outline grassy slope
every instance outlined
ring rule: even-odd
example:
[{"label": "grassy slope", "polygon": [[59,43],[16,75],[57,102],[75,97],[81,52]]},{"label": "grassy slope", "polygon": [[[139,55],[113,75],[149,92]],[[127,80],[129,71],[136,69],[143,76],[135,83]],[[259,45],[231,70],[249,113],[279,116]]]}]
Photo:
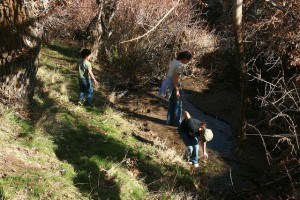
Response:
[{"label": "grassy slope", "polygon": [[197,198],[208,198],[207,188],[197,188],[199,181],[173,149],[167,149],[158,140],[152,145],[141,143],[131,136],[132,132],[138,132],[137,128],[126,120],[126,116],[104,105],[107,101],[101,91],[96,90],[94,96],[95,106],[87,108],[76,105],[78,85],[74,65],[76,61],[73,51],[68,47],[61,45],[50,45],[42,49],[41,64],[37,76],[38,80],[35,98],[35,102],[31,108],[34,120],[28,120],[20,118],[15,112],[0,104],[0,142],[1,146],[0,167],[0,199],[90,199],[186,199],[190,197]]}]

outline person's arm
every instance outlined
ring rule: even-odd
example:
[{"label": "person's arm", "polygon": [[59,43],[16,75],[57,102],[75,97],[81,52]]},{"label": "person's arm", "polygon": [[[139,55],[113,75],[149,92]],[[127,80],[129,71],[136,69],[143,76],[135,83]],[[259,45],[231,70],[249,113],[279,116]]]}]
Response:
[{"label": "person's arm", "polygon": [[166,69],[164,77],[165,79],[167,77],[169,69],[169,67],[166,67]]},{"label": "person's arm", "polygon": [[208,155],[206,149],[206,142],[201,141],[202,150],[204,158],[207,159],[208,159]]},{"label": "person's arm", "polygon": [[176,92],[176,97],[179,98],[180,96],[179,85],[178,87],[179,83],[179,78],[180,74],[178,73],[174,73],[173,78],[174,87]]},{"label": "person's arm", "polygon": [[186,111],[185,110],[183,114],[184,116],[184,120],[187,120],[191,118],[190,114]]},{"label": "person's arm", "polygon": [[186,111],[185,110],[183,114],[186,125],[188,132],[192,135],[197,135],[197,133],[199,130],[199,121],[195,119],[192,118],[190,114]]},{"label": "person's arm", "polygon": [[95,85],[98,85],[98,81],[95,79],[94,75],[90,69],[89,68],[88,72],[93,81],[94,81]]},{"label": "person's arm", "polygon": [[186,111],[184,111],[183,114],[183,121],[186,121],[187,122],[191,117],[190,113],[189,113]]}]

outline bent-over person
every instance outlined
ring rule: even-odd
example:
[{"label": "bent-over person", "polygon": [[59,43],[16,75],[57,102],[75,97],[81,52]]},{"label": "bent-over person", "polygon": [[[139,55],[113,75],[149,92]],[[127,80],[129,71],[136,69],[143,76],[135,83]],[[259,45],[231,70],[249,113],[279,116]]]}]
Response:
[{"label": "bent-over person", "polygon": [[211,140],[212,140],[213,136],[213,134],[211,130],[207,128],[207,127],[206,123],[193,118],[190,115],[186,110],[184,114],[183,120],[178,128],[178,131],[184,143],[187,147],[188,156],[188,160],[189,164],[193,164],[196,167],[200,166],[198,160],[199,156],[199,146],[198,142],[200,141],[203,153],[205,159],[208,159],[208,154],[206,148],[206,143]]}]

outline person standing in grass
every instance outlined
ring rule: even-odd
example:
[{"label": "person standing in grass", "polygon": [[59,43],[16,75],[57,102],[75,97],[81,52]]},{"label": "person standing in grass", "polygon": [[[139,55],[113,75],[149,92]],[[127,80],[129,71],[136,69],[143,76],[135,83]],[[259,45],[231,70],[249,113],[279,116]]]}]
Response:
[{"label": "person standing in grass", "polygon": [[158,95],[165,98],[169,100],[168,112],[167,117],[166,124],[169,125],[176,126],[176,127],[180,124],[181,120],[182,110],[182,99],[181,101],[182,90],[181,85],[179,81],[179,76],[183,74],[184,69],[184,65],[190,62],[192,55],[189,51],[178,52],[176,59],[173,59],[173,60],[170,65],[166,72],[166,75],[161,87],[158,93]]},{"label": "person standing in grass", "polygon": [[200,141],[204,158],[208,160],[208,156],[206,148],[206,143],[211,140],[212,140],[213,136],[213,134],[211,130],[207,128],[207,127],[206,123],[193,118],[190,115],[187,111],[185,111],[183,120],[178,128],[178,131],[184,143],[187,147],[188,156],[188,160],[189,164],[193,164],[195,167],[199,167],[198,159],[199,151],[199,146],[198,141]]},{"label": "person standing in grass", "polygon": [[[79,74],[79,87],[80,91],[79,98],[79,104],[81,105],[90,106],[92,101],[93,93],[93,87],[91,79],[97,87],[98,83],[97,80],[96,80],[92,71],[92,66],[90,62],[88,61],[91,54],[91,51],[88,49],[84,49],[79,53],[81,53],[81,57],[82,59],[78,61],[77,66]],[[85,99],[85,95],[86,97],[86,102]]]}]

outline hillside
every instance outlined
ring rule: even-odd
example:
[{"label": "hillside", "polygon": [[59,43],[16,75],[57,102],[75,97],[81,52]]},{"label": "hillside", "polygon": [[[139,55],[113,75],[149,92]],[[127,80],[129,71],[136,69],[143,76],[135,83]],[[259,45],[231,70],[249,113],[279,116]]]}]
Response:
[{"label": "hillside", "polygon": [[[78,81],[75,66],[78,50],[74,44],[66,44],[56,43],[42,48],[35,92],[34,100],[27,109],[16,108],[0,103],[0,143],[2,148],[0,154],[0,199],[185,199],[219,199],[237,197],[250,198],[254,194],[261,197],[268,196],[277,196],[285,197],[293,191],[290,187],[283,187],[279,184],[286,179],[271,181],[272,177],[279,173],[275,166],[271,171],[265,171],[266,162],[262,147],[254,141],[248,140],[245,150],[239,159],[232,155],[232,135],[227,131],[229,125],[219,120],[218,116],[231,122],[231,114],[238,111],[223,112],[222,107],[226,108],[226,103],[218,105],[220,109],[217,113],[212,109],[219,101],[213,89],[208,89],[209,83],[206,78],[198,80],[197,84],[190,84],[193,79],[184,79],[186,94],[193,104],[185,101],[183,108],[188,110],[194,116],[207,122],[214,132],[214,140],[208,144],[210,159],[206,162],[200,160],[200,167],[196,168],[187,164],[184,154],[184,146],[177,132],[176,128],[164,125],[167,103],[156,96],[157,87],[148,86],[141,90],[129,91],[122,99],[115,99],[116,91],[111,91],[102,84],[110,78],[102,76],[101,67],[93,64],[96,77],[102,77],[100,87],[95,89],[93,105],[89,107],[80,106],[77,102]],[[202,106],[205,111],[211,111],[215,116],[206,115],[197,109]],[[236,97],[228,96],[226,101],[234,101]],[[203,107],[197,100],[211,104]],[[202,99],[202,91],[206,91],[206,97]],[[263,190],[257,187],[258,183],[264,186]]]},{"label": "hillside", "polygon": [[[173,148],[167,148],[165,141],[159,138],[155,138],[150,142],[146,142],[140,139],[145,133],[125,114],[112,108],[112,104],[102,92],[104,88],[97,88],[94,97],[95,104],[91,107],[82,107],[77,105],[77,77],[74,65],[77,59],[75,55],[76,50],[65,45],[58,44],[43,47],[40,60],[40,66],[37,76],[37,85],[34,100],[28,110],[16,112],[1,103],[0,108],[0,140],[1,146],[0,163],[0,191],[1,199],[108,199],[165,199],[208,198],[212,195],[207,186],[200,184],[199,171],[192,170],[183,159],[181,154]],[[207,167],[202,167],[201,171],[215,170],[207,163]],[[94,70],[99,70],[97,65]]]}]

